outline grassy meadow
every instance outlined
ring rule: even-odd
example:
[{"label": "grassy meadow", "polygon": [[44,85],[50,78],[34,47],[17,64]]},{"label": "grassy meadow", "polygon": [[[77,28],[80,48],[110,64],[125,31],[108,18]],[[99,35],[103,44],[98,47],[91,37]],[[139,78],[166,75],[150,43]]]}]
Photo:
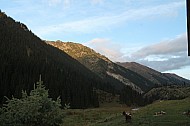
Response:
[{"label": "grassy meadow", "polygon": [[[132,110],[132,107],[129,107],[118,104],[107,104],[103,105],[99,108],[86,109],[82,110],[76,109],[70,109],[66,110],[66,117],[64,118],[64,122],[62,126],[190,126],[190,116],[184,115],[183,116],[183,112],[187,111],[190,107],[190,98],[186,98],[188,99],[179,100],[159,101],[157,101],[152,104],[142,107],[137,110]],[[127,111],[132,113],[132,120],[129,124],[125,122],[125,118],[122,114],[123,111]],[[155,116],[154,113],[159,111],[163,111],[167,113],[164,115]]]}]

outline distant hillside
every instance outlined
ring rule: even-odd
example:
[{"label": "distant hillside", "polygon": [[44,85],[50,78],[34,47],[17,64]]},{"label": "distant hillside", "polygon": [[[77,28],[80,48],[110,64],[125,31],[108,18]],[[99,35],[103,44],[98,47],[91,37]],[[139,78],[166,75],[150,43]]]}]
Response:
[{"label": "distant hillside", "polygon": [[45,85],[49,91],[50,97],[54,98],[54,99],[60,96],[62,100],[62,104],[66,103],[70,103],[72,108],[84,108],[89,107],[98,106],[98,98],[96,94],[93,90],[93,87],[98,84],[102,85],[106,85],[99,76],[96,75],[67,54],[60,50],[47,44],[31,32],[27,27],[27,26],[19,22],[17,22],[10,17],[9,17],[4,13],[0,11],[0,104],[5,100],[4,96],[12,97],[12,95],[15,97],[21,97],[21,90],[25,90],[29,93],[29,90],[33,89],[34,84],[38,79],[40,74],[42,75],[42,79]]},{"label": "distant hillside", "polygon": [[55,42],[46,42],[49,44],[62,50],[71,56],[76,59],[83,64],[88,68],[105,80],[110,80],[108,81],[112,83],[113,86],[117,87],[115,88],[122,87],[118,85],[125,85],[129,86],[134,90],[138,91],[139,93],[143,93],[143,92],[148,90],[155,86],[154,85],[154,84],[146,78],[139,74],[123,67],[114,63],[111,61],[106,57],[85,46],[81,44],[70,42],[65,42],[57,41]]},{"label": "distant hillside", "polygon": [[168,73],[162,73],[148,67],[135,62],[130,62],[120,63],[118,62],[117,64],[122,66],[128,69],[141,75],[145,78],[152,82],[155,86],[172,85],[190,85],[190,80],[188,80],[177,75]]},{"label": "distant hillside", "polygon": [[[46,41],[49,44],[60,49],[79,61],[80,62],[89,69],[104,80],[106,83],[113,87],[114,87],[115,93],[120,95],[120,101],[129,104],[136,102],[141,102],[141,93],[144,91],[138,86],[143,84],[143,83],[147,83],[143,78],[135,73],[120,66],[114,63],[104,56],[87,47],[77,43],[69,42],[66,43],[59,41],[54,42]],[[100,89],[104,90],[107,88],[102,88],[100,84]]]},{"label": "distant hillside", "polygon": [[150,103],[156,100],[172,100],[183,99],[189,97],[190,97],[190,87],[182,86],[177,86],[173,85],[175,86],[166,86],[162,87],[154,88],[145,94],[144,97],[147,101],[149,103]]}]

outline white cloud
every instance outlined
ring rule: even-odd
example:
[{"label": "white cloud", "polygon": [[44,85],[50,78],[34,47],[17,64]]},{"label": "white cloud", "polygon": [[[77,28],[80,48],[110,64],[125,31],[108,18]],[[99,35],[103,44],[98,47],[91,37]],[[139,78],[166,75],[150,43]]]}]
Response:
[{"label": "white cloud", "polygon": [[138,61],[141,63],[145,65],[155,69],[162,72],[172,70],[180,69],[187,66],[190,66],[190,60],[188,56],[187,57],[187,53],[182,53],[180,57],[176,58],[168,58],[167,60],[159,61],[154,60],[150,61],[148,60],[144,60]]},{"label": "white cloud", "polygon": [[[157,18],[161,16],[175,16],[177,13],[177,9],[185,6],[185,2],[183,1],[179,1],[181,2],[175,2],[167,4],[144,8],[133,9],[127,10],[119,14],[115,14],[107,16],[99,17],[89,17],[85,19],[67,22],[64,22],[64,23],[47,26],[39,27],[41,28],[34,29],[35,33],[42,36],[51,34],[57,32],[57,33],[66,32],[86,33],[99,32],[107,30],[113,27],[114,26],[120,25],[123,23],[128,23],[129,21],[142,19],[145,18],[150,18],[154,17]],[[57,4],[62,0],[52,0],[50,1],[54,1],[55,4]],[[69,0],[65,0],[67,4],[68,2],[69,4]]]},{"label": "white cloud", "polygon": [[187,35],[185,34],[181,34],[180,36],[179,34],[176,38],[168,40],[163,41],[159,43],[148,46],[141,49],[131,54],[132,59],[135,60],[135,61],[145,65],[162,72],[172,70],[180,69],[187,66],[190,66],[190,59],[187,55]]},{"label": "white cloud", "polygon": [[110,59],[110,60],[115,61],[119,61],[122,57],[123,53],[120,52],[121,46],[117,44],[116,44],[110,40],[108,39],[100,38],[96,38],[91,40],[88,42],[83,44],[93,49],[97,52],[103,55],[104,55]]},{"label": "white cloud", "polygon": [[159,43],[148,46],[143,48],[132,54],[133,57],[140,58],[144,58],[148,56],[155,55],[165,55],[170,54],[183,52],[187,50],[187,37],[186,33],[181,35],[178,35],[176,38],[168,40],[163,41]]}]

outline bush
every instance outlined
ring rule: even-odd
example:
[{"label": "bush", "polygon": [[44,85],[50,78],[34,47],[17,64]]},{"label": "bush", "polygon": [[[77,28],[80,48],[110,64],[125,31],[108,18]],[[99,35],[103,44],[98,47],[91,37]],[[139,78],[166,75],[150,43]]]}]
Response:
[{"label": "bush", "polygon": [[7,104],[4,104],[2,108],[0,108],[0,122],[1,126],[7,125],[16,126],[57,126],[61,124],[63,120],[64,115],[63,110],[60,109],[61,105],[61,101],[59,97],[58,97],[56,101],[55,101],[48,97],[48,90],[46,90],[40,77],[39,83],[38,81],[35,88],[35,84],[33,91],[32,89],[29,95],[25,92],[27,91],[22,91],[22,95],[21,99],[14,98],[10,99],[7,98]]}]

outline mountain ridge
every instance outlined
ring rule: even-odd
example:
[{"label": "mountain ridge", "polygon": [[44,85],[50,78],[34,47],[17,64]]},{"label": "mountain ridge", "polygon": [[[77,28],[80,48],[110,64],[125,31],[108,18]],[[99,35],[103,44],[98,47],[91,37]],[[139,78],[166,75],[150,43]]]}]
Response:
[{"label": "mountain ridge", "polygon": [[[182,85],[185,83],[189,84],[190,82],[189,80],[183,78],[176,75],[175,76],[171,74],[162,73],[153,69],[135,62],[125,63],[118,63],[120,62],[115,63],[110,60],[106,57],[96,52],[88,47],[81,44],[76,43],[72,42],[65,42],[59,41],[53,42],[52,40],[51,42],[45,41],[49,44],[53,46],[58,48],[67,53],[71,56],[76,59],[83,64],[88,68],[93,71],[97,74],[101,76],[107,76],[107,75],[116,79],[124,84],[128,83],[127,84],[138,91],[141,90],[142,92],[146,92],[152,88],[160,86],[177,84],[178,85]],[[138,83],[140,82],[134,81],[137,79],[139,81],[143,81],[143,83]],[[135,78],[131,77],[135,75]]]},{"label": "mountain ridge", "polygon": [[156,84],[156,86],[167,85],[184,85],[184,83],[188,85],[190,85],[190,80],[184,78],[172,73],[162,73],[146,66],[140,64],[135,62],[128,62],[120,63],[118,62],[116,63],[122,66],[135,72],[139,73],[144,77],[148,79],[149,77],[149,80]]},{"label": "mountain ridge", "polygon": [[[67,53],[71,56],[76,59],[83,64],[88,68],[104,78],[104,76],[108,76],[112,77],[116,79],[122,83],[132,87],[134,89],[142,93],[147,91],[151,89],[152,88],[168,84],[174,84],[174,82],[180,82],[180,84],[182,80],[179,80],[176,76],[175,81],[173,77],[169,77],[164,75],[164,74],[159,72],[155,70],[139,64],[134,62],[130,63],[131,65],[127,68],[120,63],[115,63],[110,60],[106,57],[85,46],[84,45],[72,42],[68,42],[56,41],[57,42],[51,41],[52,42],[45,41],[49,44],[60,49],[61,50]],[[146,73],[146,71],[150,72],[146,74],[143,73]],[[190,81],[186,80],[185,81],[189,83],[189,82]]]},{"label": "mountain ridge", "polygon": [[[129,70],[123,69],[123,67],[119,66],[110,60],[106,57],[96,52],[88,47],[84,46],[84,45],[72,42],[60,42],[62,41],[51,42],[45,41],[49,44],[53,46],[58,48],[67,53],[71,56],[76,59],[83,64],[88,68],[101,77],[105,79],[107,77],[116,79],[117,81],[122,83],[122,84],[130,86],[132,88],[137,91],[141,93],[143,93],[143,89],[142,91],[140,87],[137,87],[141,84],[137,85],[136,85],[127,78],[126,77],[128,74],[131,78],[133,76],[137,76],[137,78],[141,79],[141,76],[135,75],[133,75],[137,73],[132,72]],[[140,80],[139,82],[141,83]]]}]

